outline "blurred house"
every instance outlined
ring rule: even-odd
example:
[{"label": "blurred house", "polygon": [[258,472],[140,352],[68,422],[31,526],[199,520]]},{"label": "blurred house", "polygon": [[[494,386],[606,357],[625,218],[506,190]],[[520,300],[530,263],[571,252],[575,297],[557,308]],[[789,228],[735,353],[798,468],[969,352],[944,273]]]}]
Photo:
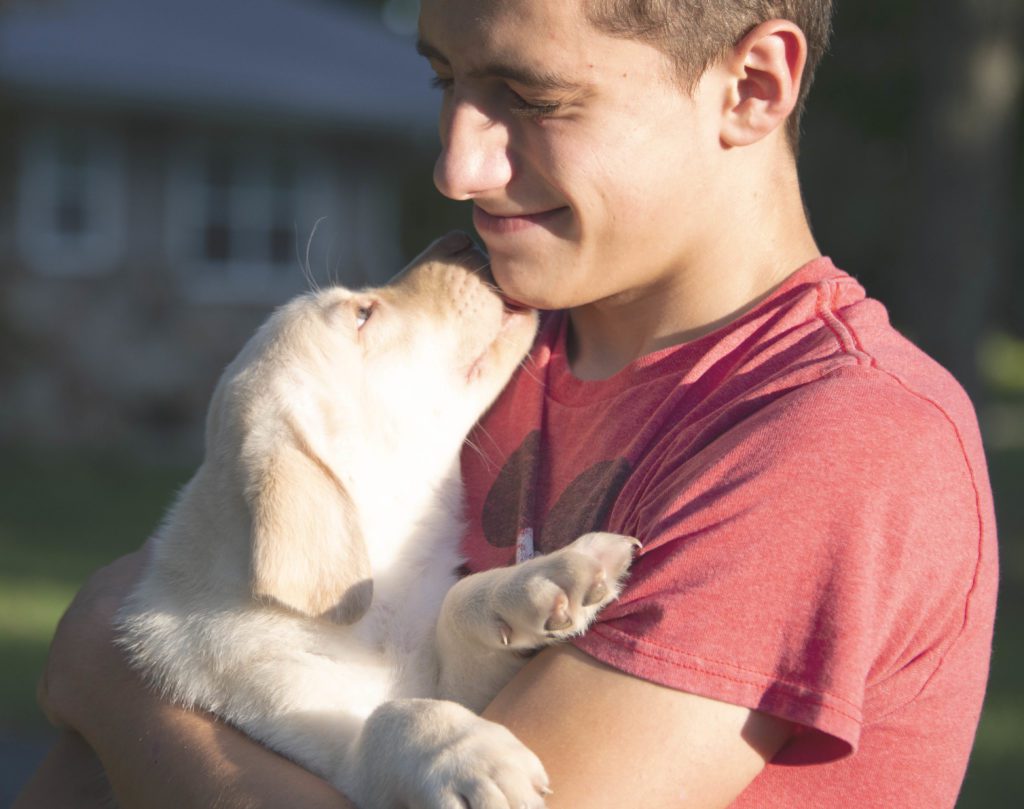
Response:
[{"label": "blurred house", "polygon": [[219,372],[270,309],[308,286],[302,267],[306,263],[321,284],[329,277],[351,286],[385,280],[399,268],[403,177],[428,155],[436,119],[436,100],[426,88],[429,71],[408,41],[390,34],[378,20],[336,3],[301,0],[16,0],[0,5],[0,440],[138,447],[145,451],[197,451],[206,402]]}]

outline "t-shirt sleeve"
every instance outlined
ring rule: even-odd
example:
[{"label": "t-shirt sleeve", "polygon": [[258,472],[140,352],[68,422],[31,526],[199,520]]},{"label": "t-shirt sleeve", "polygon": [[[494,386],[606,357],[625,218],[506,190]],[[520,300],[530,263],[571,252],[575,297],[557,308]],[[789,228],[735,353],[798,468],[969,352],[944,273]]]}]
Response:
[{"label": "t-shirt sleeve", "polygon": [[878,371],[854,368],[762,402],[743,402],[744,414],[724,413],[686,446],[674,447],[645,475],[645,484],[621,498],[612,513],[608,529],[636,536],[645,544],[623,596],[601,614],[598,624],[576,642],[582,651],[616,668],[660,684],[773,714],[798,724],[800,731],[822,733],[822,759],[839,757],[855,750],[866,714],[879,715],[912,698],[925,685],[962,622],[966,592],[977,557],[978,505],[955,427],[939,408]]}]

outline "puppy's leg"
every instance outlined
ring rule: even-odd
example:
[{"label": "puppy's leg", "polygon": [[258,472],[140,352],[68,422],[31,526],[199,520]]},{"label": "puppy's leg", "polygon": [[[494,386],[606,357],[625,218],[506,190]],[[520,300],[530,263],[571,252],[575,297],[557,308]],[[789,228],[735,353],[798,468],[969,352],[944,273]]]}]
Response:
[{"label": "puppy's leg", "polygon": [[549,794],[548,778],[538,758],[504,726],[485,720],[453,702],[428,699],[409,699],[384,703],[370,716],[362,730],[347,769],[356,781],[345,790],[359,806],[383,809],[544,809],[544,796]]},{"label": "puppy's leg", "polygon": [[590,626],[599,611],[619,595],[635,550],[641,546],[636,539],[616,534],[597,532],[586,534],[564,548],[517,565],[478,573],[460,580],[447,594],[438,620],[437,643],[440,662],[440,696],[457,701],[479,712],[523,665],[527,652],[581,634]]}]

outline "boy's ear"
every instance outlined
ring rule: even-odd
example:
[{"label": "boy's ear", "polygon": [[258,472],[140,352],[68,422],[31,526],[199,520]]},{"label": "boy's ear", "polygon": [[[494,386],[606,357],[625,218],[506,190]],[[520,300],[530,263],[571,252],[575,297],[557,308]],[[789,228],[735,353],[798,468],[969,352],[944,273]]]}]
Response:
[{"label": "boy's ear", "polygon": [[779,19],[764,22],[745,35],[726,57],[723,65],[729,78],[721,131],[722,143],[728,146],[745,146],[756,142],[783,126],[796,105],[800,92],[802,76],[807,54],[806,36],[794,22]]}]

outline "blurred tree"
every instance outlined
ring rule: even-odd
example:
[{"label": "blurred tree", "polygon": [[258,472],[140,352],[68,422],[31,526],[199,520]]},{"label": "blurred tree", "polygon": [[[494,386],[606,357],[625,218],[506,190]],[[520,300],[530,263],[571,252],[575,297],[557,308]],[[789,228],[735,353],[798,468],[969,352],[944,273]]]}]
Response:
[{"label": "blurred tree", "polygon": [[1016,0],[917,0],[916,77],[920,107],[911,136],[914,180],[900,297],[912,331],[924,349],[941,360],[975,397],[981,392],[976,366],[977,345],[998,308],[992,296],[1000,284],[1000,273],[1014,273],[1016,260],[1010,229],[1014,205],[1013,174],[1022,79],[1021,36],[1024,4]]}]

